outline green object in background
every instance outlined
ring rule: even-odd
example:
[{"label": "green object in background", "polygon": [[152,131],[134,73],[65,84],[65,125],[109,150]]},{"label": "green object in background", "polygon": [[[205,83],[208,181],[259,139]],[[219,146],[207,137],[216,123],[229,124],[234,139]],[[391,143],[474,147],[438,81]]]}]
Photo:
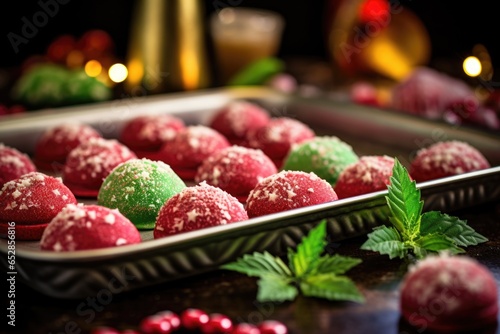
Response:
[{"label": "green object in background", "polygon": [[32,108],[37,108],[61,106],[89,102],[103,101],[111,98],[112,94],[110,88],[95,78],[87,76],[83,70],[70,70],[58,65],[52,64],[42,64],[32,68],[19,79],[13,89],[13,98],[18,101]]},{"label": "green object in background", "polygon": [[277,58],[270,57],[258,60],[252,63],[235,75],[228,83],[229,86],[260,85],[263,84],[273,76],[283,71],[285,66],[283,61]]}]

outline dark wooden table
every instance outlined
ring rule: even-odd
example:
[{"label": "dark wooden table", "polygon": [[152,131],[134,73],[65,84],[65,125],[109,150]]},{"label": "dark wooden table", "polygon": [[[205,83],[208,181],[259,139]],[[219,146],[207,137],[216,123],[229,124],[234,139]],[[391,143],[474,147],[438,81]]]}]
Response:
[{"label": "dark wooden table", "polygon": [[[366,297],[365,304],[346,302],[333,302],[319,299],[299,297],[294,302],[278,303],[257,303],[255,299],[257,290],[256,280],[234,272],[218,271],[135,291],[114,295],[90,296],[86,299],[70,300],[55,299],[45,296],[18,282],[16,293],[16,333],[43,333],[88,333],[94,327],[107,325],[123,330],[137,327],[142,318],[163,310],[180,312],[190,307],[200,308],[210,313],[214,312],[226,314],[236,322],[257,323],[266,319],[276,319],[286,324],[290,333],[379,333],[388,334],[423,333],[422,328],[412,328],[400,319],[398,285],[407,268],[401,260],[391,260],[386,256],[360,250],[359,246],[364,242],[365,236],[335,244],[337,254],[361,257],[364,262],[347,273],[358,285]],[[490,241],[481,245],[468,248],[467,254],[490,268],[500,286],[500,202],[452,213],[467,220],[480,233],[488,237]],[[482,333],[500,333],[500,328],[488,328]]]}]

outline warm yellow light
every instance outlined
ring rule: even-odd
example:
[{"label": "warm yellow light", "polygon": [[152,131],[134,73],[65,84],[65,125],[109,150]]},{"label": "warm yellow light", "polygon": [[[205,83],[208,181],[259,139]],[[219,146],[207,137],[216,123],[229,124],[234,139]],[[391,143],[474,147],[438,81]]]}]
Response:
[{"label": "warm yellow light", "polygon": [[463,63],[463,67],[464,71],[468,76],[475,77],[481,74],[482,68],[481,62],[480,62],[478,58],[473,56],[470,56],[465,59]]},{"label": "warm yellow light", "polygon": [[86,74],[91,77],[97,77],[102,71],[102,66],[99,61],[95,60],[89,60],[85,65],[84,69]]},{"label": "warm yellow light", "polygon": [[128,70],[127,70],[126,66],[120,63],[116,63],[109,68],[108,74],[110,78],[113,82],[118,83],[123,81],[127,78],[128,74]]}]

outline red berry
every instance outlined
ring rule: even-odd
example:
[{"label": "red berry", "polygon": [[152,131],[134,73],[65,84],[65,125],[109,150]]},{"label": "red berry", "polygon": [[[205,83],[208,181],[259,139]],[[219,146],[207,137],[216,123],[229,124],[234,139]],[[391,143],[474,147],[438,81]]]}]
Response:
[{"label": "red berry", "polygon": [[287,327],[282,323],[278,321],[272,320],[268,320],[263,322],[259,325],[259,329],[261,334],[287,334],[288,332]]},{"label": "red berry", "polygon": [[173,328],[169,321],[160,316],[154,315],[145,318],[141,322],[140,327],[141,331],[147,334],[168,334],[172,332]]},{"label": "red berry", "polygon": [[140,334],[140,332],[130,329],[126,329],[128,330],[121,331],[120,334]]},{"label": "red berry", "polygon": [[202,325],[207,323],[209,321],[209,317],[204,311],[197,309],[189,308],[184,311],[181,315],[181,322],[184,328],[191,330],[201,328]]},{"label": "red berry", "polygon": [[202,325],[201,329],[204,334],[210,334],[229,333],[232,331],[233,327],[232,321],[226,316],[222,314],[215,313],[210,315],[208,322]]},{"label": "red berry", "polygon": [[113,328],[109,327],[99,327],[92,329],[91,334],[119,334],[121,333],[117,330]]},{"label": "red berry", "polygon": [[236,325],[232,333],[233,334],[261,334],[261,333],[257,326],[247,323],[241,323],[237,325]]},{"label": "red berry", "polygon": [[173,331],[177,329],[180,328],[181,324],[181,321],[179,317],[176,313],[169,311],[168,311],[157,312],[156,316],[158,316],[167,321],[169,321]]}]

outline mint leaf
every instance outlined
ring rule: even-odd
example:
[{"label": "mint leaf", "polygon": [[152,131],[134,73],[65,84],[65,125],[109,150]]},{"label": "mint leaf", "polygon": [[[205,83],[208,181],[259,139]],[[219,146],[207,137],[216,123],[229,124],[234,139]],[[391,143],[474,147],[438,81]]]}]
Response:
[{"label": "mint leaf", "polygon": [[307,296],[325,298],[331,300],[348,300],[358,302],[363,302],[364,298],[355,285],[350,279],[346,277],[327,274],[323,274],[319,275],[310,276],[300,283],[300,287],[303,294]]},{"label": "mint leaf", "polygon": [[452,239],[440,234],[427,234],[416,241],[417,244],[422,248],[429,251],[439,252],[440,251],[446,250],[454,254],[463,252],[463,249],[459,248]]},{"label": "mint leaf", "polygon": [[424,235],[436,233],[444,235],[453,240],[456,245],[466,247],[466,246],[475,245],[488,241],[488,239],[482,235],[478,233],[471,227],[467,225],[467,221],[459,219],[460,218],[452,216],[436,211],[431,211],[423,214],[422,216],[420,230],[421,235]]},{"label": "mint leaf", "polygon": [[257,300],[260,302],[266,302],[273,301],[280,302],[289,300],[293,300],[298,294],[298,289],[294,285],[290,285],[291,280],[283,277],[272,277],[268,277],[262,278],[257,282],[259,289],[257,295]]},{"label": "mint leaf", "polygon": [[264,277],[268,275],[291,277],[292,273],[285,263],[278,257],[273,257],[269,252],[260,253],[256,252],[251,255],[246,254],[240,259],[234,262],[221,266],[222,269],[234,270],[235,271],[246,274],[250,276]]},{"label": "mint leaf", "polygon": [[374,228],[373,232],[369,233],[367,241],[361,245],[361,249],[374,251],[383,254],[389,255],[390,259],[397,257],[402,258],[406,255],[405,247],[400,235],[396,229],[392,227],[382,226]]},{"label": "mint leaf", "polygon": [[349,270],[353,267],[361,263],[363,260],[356,258],[337,255],[331,256],[324,256],[319,259],[316,269],[313,274],[325,274],[329,273],[332,274],[339,275],[343,274]]},{"label": "mint leaf", "polygon": [[410,179],[407,171],[399,161],[395,159],[394,167],[388,188],[389,191],[386,200],[392,215],[389,219],[399,232],[405,236],[405,239],[413,240],[419,236],[420,228],[420,219],[423,206],[423,203],[420,199],[420,190],[416,187],[416,183]]},{"label": "mint leaf", "polygon": [[301,277],[314,269],[327,243],[325,239],[326,235],[326,221],[322,220],[315,228],[311,229],[308,235],[302,239],[301,243],[297,247],[296,253],[289,249],[288,256],[290,267],[296,277]]}]

